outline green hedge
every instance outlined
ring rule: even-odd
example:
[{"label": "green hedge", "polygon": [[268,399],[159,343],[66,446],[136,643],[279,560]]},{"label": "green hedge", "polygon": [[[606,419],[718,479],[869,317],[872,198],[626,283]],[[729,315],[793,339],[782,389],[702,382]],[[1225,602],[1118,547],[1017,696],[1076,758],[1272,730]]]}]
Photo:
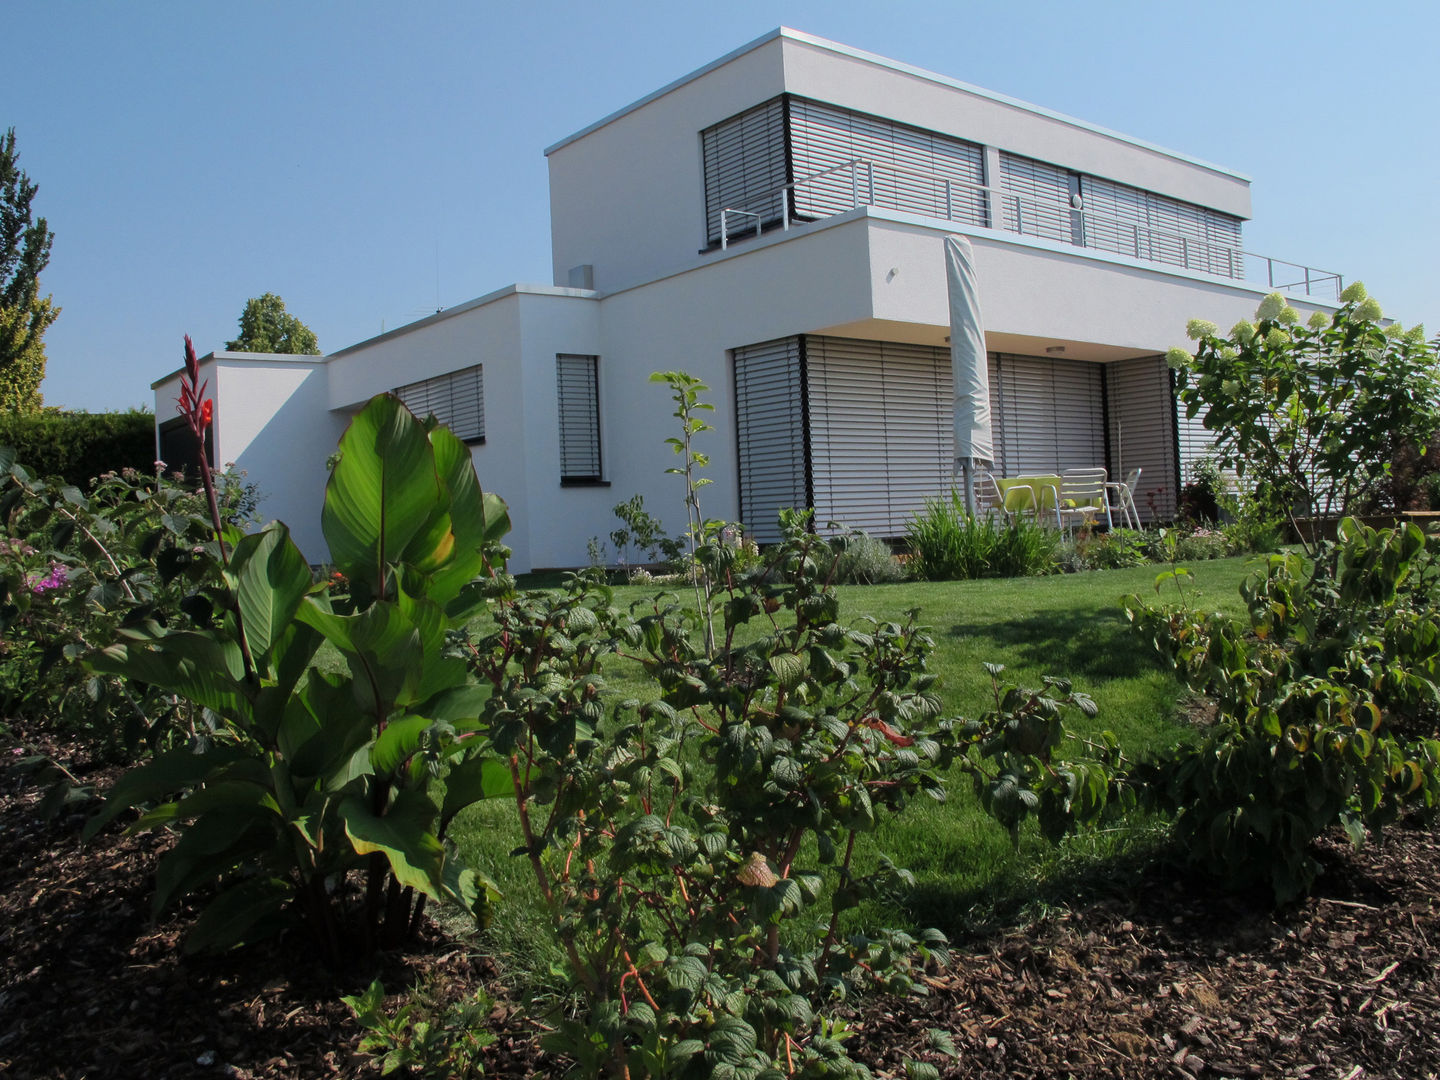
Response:
[{"label": "green hedge", "polygon": [[155,455],[155,417],[149,412],[132,410],[125,412],[89,413],[46,411],[30,414],[0,413],[0,446],[14,447],[19,462],[36,476],[63,476],[67,481],[83,488],[102,473],[130,466],[148,472],[153,470]]}]

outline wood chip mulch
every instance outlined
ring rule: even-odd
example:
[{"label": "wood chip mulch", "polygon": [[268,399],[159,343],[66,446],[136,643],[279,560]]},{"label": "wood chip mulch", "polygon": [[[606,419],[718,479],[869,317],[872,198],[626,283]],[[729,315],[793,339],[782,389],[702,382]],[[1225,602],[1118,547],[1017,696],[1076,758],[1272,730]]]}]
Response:
[{"label": "wood chip mulch", "polygon": [[[943,1076],[964,1078],[1217,1077],[1440,1080],[1440,830],[1402,825],[1359,852],[1329,841],[1321,849],[1328,870],[1311,900],[1278,914],[1156,867],[1142,887],[1054,913],[1037,925],[960,943],[952,967],[931,977],[926,998],[858,1005],[852,1051],[880,1076],[904,1077],[907,1058],[933,1063]],[[376,1065],[356,1052],[360,1032],[338,995],[359,992],[377,975],[391,992],[418,985],[434,1000],[452,1000],[483,983],[497,1001],[489,1017],[498,1040],[484,1052],[486,1077],[556,1076],[564,1064],[538,1054],[530,1025],[494,964],[432,928],[422,948],[405,957],[387,957],[378,969],[333,976],[290,944],[207,959],[185,957],[178,945],[195,912],[185,907],[152,924],[149,912],[154,862],[169,841],[157,834],[125,839],[115,830],[81,846],[82,813],[45,823],[34,814],[40,797],[31,780],[0,765],[0,1077],[59,1079],[212,1077],[258,1080],[376,1076]],[[87,770],[79,747],[53,743],[48,748],[78,771]],[[958,1056],[939,1051],[932,1028],[949,1034]],[[85,778],[106,785],[113,772],[90,767]]]}]

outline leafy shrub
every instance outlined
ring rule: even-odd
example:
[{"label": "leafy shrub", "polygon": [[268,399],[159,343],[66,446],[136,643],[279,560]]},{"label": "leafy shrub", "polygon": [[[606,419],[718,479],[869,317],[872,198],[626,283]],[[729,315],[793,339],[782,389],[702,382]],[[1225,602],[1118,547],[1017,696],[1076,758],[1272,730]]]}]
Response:
[{"label": "leafy shrub", "polygon": [[[223,949],[301,923],[333,964],[407,941],[417,931],[426,898],[449,898],[483,919],[489,888],[444,842],[453,815],[485,793],[493,767],[471,753],[480,697],[460,659],[447,651],[451,633],[486,602],[473,578],[500,572],[504,554],[497,541],[509,527],[503,503],[478,487],[468,449],[447,430],[423,425],[392,395],[373,399],[348,426],[326,489],[322,523],[332,560],[349,584],[354,614],[338,614],[281,522],[243,538],[211,509],[224,569],[223,585],[207,590],[208,619],[193,631],[151,623],[127,627],[119,642],[87,658],[92,670],[161,688],[208,710],[219,730],[211,745],[174,749],[119,779],[88,835],[131,806],[154,804],[132,828],[175,827],[180,838],[157,867],[156,912],[178,896],[211,883],[220,887],[187,937],[187,949]],[[210,415],[192,392],[197,364],[187,342],[192,429],[202,430]],[[330,672],[314,662],[322,643],[337,651],[347,670]]]},{"label": "leafy shrub", "polygon": [[[1411,802],[1433,807],[1440,798],[1440,742],[1435,738],[1440,706],[1440,632],[1434,607],[1440,552],[1413,526],[1380,533],[1345,520],[1338,543],[1313,565],[1296,554],[1276,555],[1241,588],[1249,609],[1248,624],[1178,608],[1151,607],[1132,597],[1126,602],[1129,615],[1193,688],[1217,701],[1218,719],[1199,741],[1146,764],[1129,776],[1151,803],[1176,814],[1175,832],[1192,858],[1232,885],[1267,884],[1282,901],[1307,891],[1318,869],[1308,849],[1317,834],[1339,823],[1357,845]],[[1171,571],[1161,580],[1182,582],[1185,571]]]},{"label": "leafy shrub", "polygon": [[1189,562],[1202,561],[1223,558],[1232,553],[1230,543],[1225,534],[1216,530],[1200,527],[1188,530],[1180,529],[1174,530],[1174,545],[1171,561]]},{"label": "leafy shrub", "polygon": [[[12,717],[55,724],[92,740],[103,754],[135,753],[142,744],[157,750],[178,738],[210,737],[210,726],[203,710],[148,685],[126,686],[117,678],[85,671],[80,660],[87,652],[110,645],[127,628],[147,623],[180,627],[203,615],[209,604],[197,596],[200,586],[219,582],[219,556],[204,495],[162,474],[145,474],[129,469],[103,475],[88,494],[57,479],[41,481],[0,450],[0,654],[0,709]],[[232,518],[254,503],[240,476],[221,477],[220,501]]]},{"label": "leafy shrub", "polygon": [[380,1059],[382,1076],[403,1070],[407,1076],[428,1080],[463,1080],[484,1075],[479,1056],[483,1049],[495,1041],[495,1035],[485,1029],[493,1002],[482,988],[470,998],[439,1009],[422,989],[392,1015],[384,1010],[384,988],[377,979],[364,993],[341,998],[366,1033],[358,1044],[360,1052]]},{"label": "leafy shrub", "polygon": [[[785,1067],[795,1075],[858,1076],[820,1009],[858,985],[917,992],[924,959],[944,955],[944,939],[932,930],[915,936],[893,930],[841,933],[846,914],[908,879],[887,861],[863,874],[855,863],[855,841],[922,794],[943,797],[939,776],[958,743],[953,725],[943,723],[924,660],[932,641],[912,622],[842,627],[829,581],[836,555],[825,541],[807,532],[808,515],[785,513],[783,542],[752,572],[735,571],[736,548],[712,537],[696,551],[714,581],[723,631],[713,659],[706,654],[699,617],[663,594],[630,616],[617,608],[599,575],[578,575],[566,592],[503,596],[495,614],[497,628],[470,649],[474,671],[491,689],[482,718],[496,768],[508,776],[517,805],[522,842],[585,1006],[575,1015],[554,1019],[544,1045],[569,1056],[582,1076],[622,1070],[632,1076],[708,1076],[728,1065],[739,1076]],[[603,662],[616,652],[638,661],[662,689],[656,701],[615,700],[604,687]],[[758,621],[760,636],[741,646],[736,632]]]},{"label": "leafy shrub", "polygon": [[1219,463],[1213,455],[1205,454],[1192,460],[1187,467],[1189,478],[1182,490],[1179,511],[1180,520],[1198,524],[1219,522],[1221,516],[1221,503],[1227,491],[1228,484]]},{"label": "leafy shrub", "polygon": [[948,499],[928,499],[923,512],[912,519],[907,528],[907,540],[912,553],[910,568],[914,576],[923,580],[948,580],[1020,576],[1049,573],[1054,569],[1059,538],[1057,532],[1021,518],[1006,522],[996,515],[974,516],[965,507],[961,495],[953,490]]},{"label": "leafy shrub", "polygon": [[637,493],[630,499],[615,506],[613,512],[623,525],[609,534],[622,566],[630,566],[632,545],[640,559],[647,565],[660,564],[669,569],[681,560],[684,553],[684,543],[666,535],[661,521],[645,510],[643,496]]},{"label": "leafy shrub", "polygon": [[66,484],[86,490],[99,475],[128,468],[146,472],[152,471],[155,458],[155,415],[141,410],[103,413],[85,413],[44,410],[34,413],[0,412],[0,447],[11,447],[17,460],[24,462],[34,475],[59,477]]},{"label": "leafy shrub", "polygon": [[874,584],[900,581],[906,576],[905,568],[895,557],[887,543],[862,531],[853,531],[842,535],[835,542],[840,552],[835,564],[835,583],[840,584]]},{"label": "leafy shrub", "polygon": [[1332,319],[1317,313],[1306,327],[1280,293],[1269,294],[1259,306],[1254,323],[1242,320],[1223,337],[1213,324],[1193,319],[1188,329],[1197,346],[1193,356],[1178,348],[1169,355],[1180,376],[1180,396],[1191,418],[1205,410],[1204,426],[1214,435],[1214,456],[1221,467],[1233,470],[1274,518],[1352,513],[1360,506],[1396,507],[1392,465],[1406,446],[1426,446],[1440,427],[1440,371],[1436,343],[1426,343],[1422,330],[1382,325],[1382,310],[1357,281],[1346,288]]}]

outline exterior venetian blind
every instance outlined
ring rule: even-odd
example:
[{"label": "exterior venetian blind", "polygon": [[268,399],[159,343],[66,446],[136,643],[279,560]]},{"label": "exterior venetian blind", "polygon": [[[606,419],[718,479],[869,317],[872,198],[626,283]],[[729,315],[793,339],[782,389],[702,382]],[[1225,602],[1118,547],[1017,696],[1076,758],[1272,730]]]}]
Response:
[{"label": "exterior venetian blind", "polygon": [[485,439],[483,386],[483,364],[470,367],[396,388],[395,393],[414,414],[422,419],[431,415],[465,443],[483,443]]},{"label": "exterior venetian blind", "polygon": [[800,98],[790,98],[790,123],[794,179],[798,182],[823,171],[843,166],[856,158],[866,163],[798,184],[794,194],[794,212],[801,218],[820,218],[848,210],[858,202],[979,225],[987,224],[986,195],[970,185],[983,185],[983,149],[977,144],[831,105]]},{"label": "exterior venetian blind", "polygon": [[992,403],[998,399],[997,471],[1009,476],[1031,473],[1050,474],[1068,469],[1099,465],[1104,462],[1104,392],[1099,364],[1003,354],[994,357],[991,386]]},{"label": "exterior venetian blind", "polygon": [[1177,493],[1180,487],[1176,477],[1175,413],[1172,405],[1169,369],[1163,357],[1157,356],[1111,362],[1106,367],[1109,406],[1110,452],[1109,473],[1112,480],[1123,481],[1132,469],[1142,468],[1139,489],[1134,493],[1136,506],[1144,519],[1153,515],[1161,520],[1170,520],[1175,515]]},{"label": "exterior venetian blind", "polygon": [[751,537],[762,544],[781,540],[777,515],[781,509],[809,507],[806,479],[805,392],[801,339],[793,337],[736,349],[733,353],[736,403],[740,517]]},{"label": "exterior venetian blind", "polygon": [[[764,225],[780,220],[783,195],[777,193],[787,182],[784,99],[776,98],[702,131],[701,138],[705,177],[706,223],[708,243],[719,243],[721,236],[721,212],[726,209],[739,209],[761,214]],[[754,219],[731,214],[728,228],[732,235],[754,229]]]},{"label": "exterior venetian blind", "polygon": [[948,350],[924,346],[822,337],[805,338],[807,384],[809,392],[812,479],[816,526],[823,528],[832,521],[883,537],[901,536],[926,499],[944,495],[951,487],[953,466],[953,383]]},{"label": "exterior venetian blind", "polygon": [[557,372],[561,474],[562,481],[598,481],[602,479],[602,470],[598,406],[598,358],[594,356],[561,354],[557,358]]},{"label": "exterior venetian blind", "polygon": [[1233,278],[1243,277],[1240,219],[1221,212],[1107,180],[1088,176],[1081,177],[1081,190],[1084,197],[1086,246]]},{"label": "exterior venetian blind", "polygon": [[1001,227],[1009,231],[1068,243],[1074,240],[1072,216],[1070,172],[1058,166],[1008,153],[1002,152],[1000,156],[1001,172],[1000,185],[1004,192],[1012,194],[1016,198],[999,197]]}]

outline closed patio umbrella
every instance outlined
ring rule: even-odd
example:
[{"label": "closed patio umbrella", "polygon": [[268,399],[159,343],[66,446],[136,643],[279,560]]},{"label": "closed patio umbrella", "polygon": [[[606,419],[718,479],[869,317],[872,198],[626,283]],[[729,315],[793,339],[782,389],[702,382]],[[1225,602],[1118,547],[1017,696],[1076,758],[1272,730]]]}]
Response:
[{"label": "closed patio umbrella", "polygon": [[954,383],[954,440],[955,472],[963,476],[965,506],[972,515],[975,511],[974,469],[993,466],[994,457],[987,361],[972,248],[968,238],[951,235],[944,239],[949,305],[951,358]]}]

